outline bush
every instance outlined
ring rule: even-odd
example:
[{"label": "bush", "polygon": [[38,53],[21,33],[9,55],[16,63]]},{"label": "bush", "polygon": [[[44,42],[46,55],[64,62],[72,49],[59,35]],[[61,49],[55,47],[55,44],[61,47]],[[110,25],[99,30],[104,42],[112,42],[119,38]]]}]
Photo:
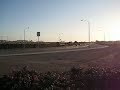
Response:
[{"label": "bush", "polygon": [[27,67],[23,67],[21,70],[15,71],[11,71],[13,72],[8,75],[5,75],[0,78],[0,90],[78,90],[98,90],[119,90],[120,88],[120,70],[106,68],[92,67],[86,70],[83,70],[83,68],[76,68],[72,67],[70,71],[62,72],[51,72],[41,73],[37,72],[34,70],[28,70]]}]

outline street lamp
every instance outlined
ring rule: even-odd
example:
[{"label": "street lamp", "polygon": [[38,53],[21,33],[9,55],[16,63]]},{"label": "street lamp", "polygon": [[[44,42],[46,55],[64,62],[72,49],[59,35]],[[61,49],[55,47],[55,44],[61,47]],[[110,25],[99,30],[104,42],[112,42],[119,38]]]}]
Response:
[{"label": "street lamp", "polygon": [[29,27],[28,27],[24,29],[24,49],[25,47],[25,30],[29,29]]},{"label": "street lamp", "polygon": [[89,39],[88,43],[89,41],[89,47],[90,45],[90,40],[91,42],[90,37],[90,22],[87,20],[81,20],[79,21],[83,21],[88,23],[88,41]]}]

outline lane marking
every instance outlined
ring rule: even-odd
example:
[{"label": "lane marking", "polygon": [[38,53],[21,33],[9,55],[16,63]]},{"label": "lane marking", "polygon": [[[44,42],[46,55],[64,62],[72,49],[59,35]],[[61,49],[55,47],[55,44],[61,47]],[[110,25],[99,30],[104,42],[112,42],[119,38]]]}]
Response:
[{"label": "lane marking", "polygon": [[91,48],[77,49],[69,50],[65,50],[53,51],[49,51],[45,52],[47,51],[43,52],[36,52],[26,53],[12,54],[0,55],[0,57],[4,57],[13,56],[19,56],[30,55],[43,54],[57,53],[62,52],[66,52],[79,51],[88,50],[99,49],[109,47],[107,46],[102,47],[104,46],[101,47]]}]

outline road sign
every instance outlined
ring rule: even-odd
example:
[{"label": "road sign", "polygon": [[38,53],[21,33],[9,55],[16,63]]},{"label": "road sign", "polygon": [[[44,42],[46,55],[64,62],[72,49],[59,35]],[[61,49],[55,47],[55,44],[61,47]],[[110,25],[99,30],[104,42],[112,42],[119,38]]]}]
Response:
[{"label": "road sign", "polygon": [[37,36],[40,36],[40,32],[37,32]]},{"label": "road sign", "polygon": [[39,47],[39,40],[40,32],[37,32],[38,40],[38,49]]}]

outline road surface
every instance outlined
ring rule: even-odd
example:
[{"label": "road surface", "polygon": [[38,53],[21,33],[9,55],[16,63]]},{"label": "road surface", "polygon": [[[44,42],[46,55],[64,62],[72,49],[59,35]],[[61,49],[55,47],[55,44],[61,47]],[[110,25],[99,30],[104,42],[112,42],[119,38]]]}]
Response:
[{"label": "road surface", "polygon": [[95,49],[99,49],[109,47],[107,46],[100,46],[98,47],[89,47],[91,48],[86,47],[74,48],[53,48],[52,50],[46,49],[48,50],[44,49],[41,51],[39,48],[36,52],[35,50],[37,49],[32,50],[28,51],[30,50],[22,50],[25,52],[21,52],[21,50],[18,51],[18,49],[16,52],[12,51],[14,52],[10,52],[6,54],[3,54],[7,52],[2,53],[0,56],[1,57],[14,56],[22,56],[29,55],[33,55],[40,54],[38,55],[43,54],[47,54],[54,53],[67,52],[71,52],[76,51],[74,52],[78,51],[91,50]]},{"label": "road surface", "polygon": [[[2,56],[0,56],[0,74],[2,74],[6,73],[12,69],[18,69],[26,65],[31,69],[34,69],[42,72],[49,71],[61,71],[68,70],[72,67],[86,67],[96,65],[96,66],[109,67],[116,67],[120,65],[120,47],[108,47],[104,48],[83,50],[74,49],[71,49],[71,51],[60,50],[60,52],[52,53],[33,54],[21,55]],[[2,55],[4,55],[3,52]],[[56,51],[51,51],[54,52]],[[43,50],[42,52],[44,52]],[[31,53],[33,53],[32,51]],[[75,51],[72,51],[73,50]]]}]

